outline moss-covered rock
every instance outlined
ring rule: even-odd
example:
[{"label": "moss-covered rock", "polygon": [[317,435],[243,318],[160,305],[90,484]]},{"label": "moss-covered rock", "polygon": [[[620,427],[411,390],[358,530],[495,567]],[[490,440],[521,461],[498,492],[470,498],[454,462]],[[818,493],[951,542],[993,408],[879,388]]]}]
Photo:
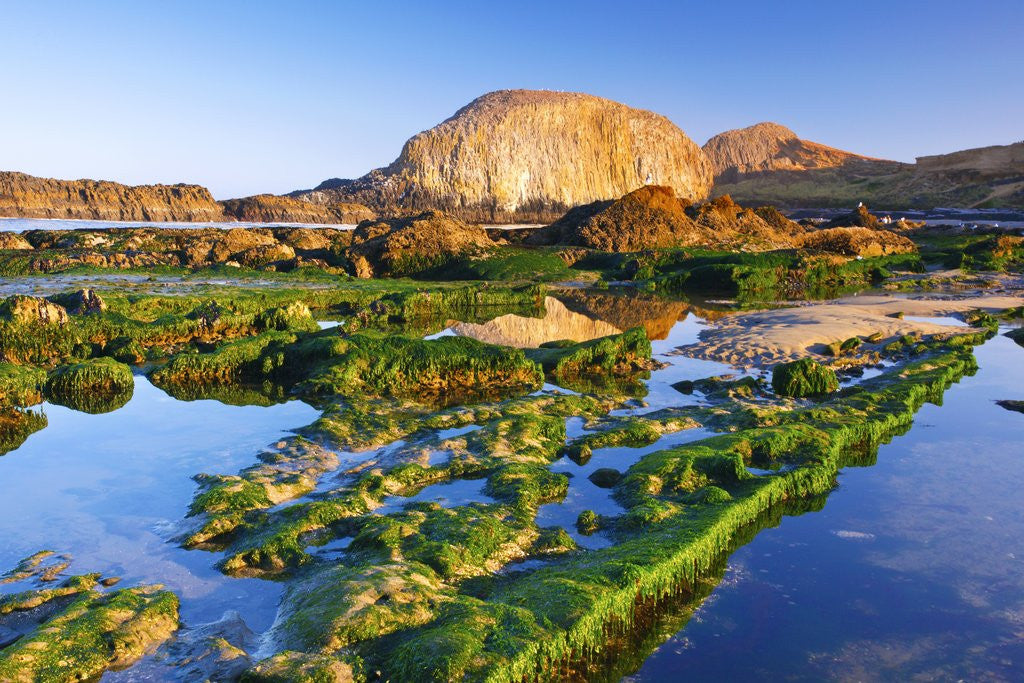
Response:
[{"label": "moss-covered rock", "polygon": [[808,357],[794,362],[779,364],[774,367],[772,375],[772,386],[776,393],[781,396],[800,397],[819,396],[835,392],[839,387],[838,379],[833,369],[823,366]]},{"label": "moss-covered rock", "polygon": [[50,373],[45,386],[47,396],[51,401],[83,412],[96,413],[110,412],[122,406],[130,400],[134,390],[134,378],[131,370],[128,366],[113,359],[104,357],[66,366],[61,366]]},{"label": "moss-covered rock", "polygon": [[[0,627],[10,620],[22,629],[17,640],[0,651],[0,679],[13,682],[58,681],[86,680],[98,676],[108,669],[128,666],[169,638],[178,627],[178,600],[175,595],[155,585],[104,592],[98,589],[99,575],[70,576],[54,586],[48,585],[57,578],[49,566],[42,574],[37,571],[48,554],[41,553],[21,563],[26,568],[19,573],[20,581],[37,574],[41,586],[18,593],[6,595],[0,600]],[[57,573],[67,566],[67,562],[55,565]]]}]

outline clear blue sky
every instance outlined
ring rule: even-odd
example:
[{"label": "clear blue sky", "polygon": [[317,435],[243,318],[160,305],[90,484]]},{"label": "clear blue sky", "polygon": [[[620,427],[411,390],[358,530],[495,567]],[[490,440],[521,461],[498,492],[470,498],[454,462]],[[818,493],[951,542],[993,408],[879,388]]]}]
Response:
[{"label": "clear blue sky", "polygon": [[717,132],[766,120],[784,123],[806,138],[869,155],[898,159],[1024,139],[1024,0],[753,1],[715,2],[237,2],[53,2],[0,0],[0,46],[4,64],[0,110],[0,169],[64,178],[101,178],[133,183],[193,181],[208,186],[218,198],[309,187],[328,177],[353,177],[394,160],[406,138],[439,122],[479,94],[501,88],[540,88],[588,92],[665,114],[700,144]]}]

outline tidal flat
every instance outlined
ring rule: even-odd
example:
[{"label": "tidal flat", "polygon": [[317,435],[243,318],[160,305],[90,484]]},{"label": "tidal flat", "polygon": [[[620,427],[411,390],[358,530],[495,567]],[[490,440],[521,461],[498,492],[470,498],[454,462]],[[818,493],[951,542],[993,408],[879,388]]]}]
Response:
[{"label": "tidal flat", "polygon": [[[894,286],[916,267],[903,255],[847,262],[845,274],[798,265],[805,256],[697,255],[664,251],[625,279],[626,259],[593,256],[550,277],[439,281],[435,263],[419,264],[431,277],[356,279],[334,271],[81,269],[7,277],[0,306],[0,437],[5,576],[0,584],[0,677],[13,680],[524,680],[662,680],[691,672],[697,675],[881,678],[897,676],[1017,678],[1015,642],[1024,583],[1015,542],[1022,523],[1007,483],[1016,480],[1024,422],[995,402],[1020,400],[1022,348],[1013,341],[1024,299],[1006,272],[984,288]],[[478,273],[495,257],[507,274],[508,253],[473,261]],[[709,267],[722,287],[692,286]]]}]

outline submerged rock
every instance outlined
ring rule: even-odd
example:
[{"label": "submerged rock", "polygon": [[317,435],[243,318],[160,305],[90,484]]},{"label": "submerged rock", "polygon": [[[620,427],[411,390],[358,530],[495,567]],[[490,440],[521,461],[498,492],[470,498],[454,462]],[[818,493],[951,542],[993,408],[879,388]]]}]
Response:
[{"label": "submerged rock", "polygon": [[1024,401],[1018,400],[999,400],[995,402],[1000,406],[1008,410],[1024,413]]}]

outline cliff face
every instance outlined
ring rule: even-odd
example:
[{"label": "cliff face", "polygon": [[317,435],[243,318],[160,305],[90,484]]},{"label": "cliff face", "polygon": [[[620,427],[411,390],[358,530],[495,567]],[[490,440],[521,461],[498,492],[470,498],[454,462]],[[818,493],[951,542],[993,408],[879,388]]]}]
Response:
[{"label": "cliff face", "polygon": [[206,188],[195,185],[163,185],[129,186],[106,181],[81,180],[69,181],[35,177],[15,172],[0,172],[0,215],[11,217],[142,221],[212,221],[223,220],[223,210]]},{"label": "cliff face", "polygon": [[776,123],[764,122],[746,128],[728,131],[712,137],[702,148],[712,165],[716,184],[734,182],[746,176],[773,171],[801,171],[811,169],[840,167],[853,162],[871,162],[892,163],[866,157],[798,138],[793,131]]},{"label": "cliff face", "polygon": [[256,222],[330,223],[335,224],[355,224],[376,218],[376,214],[367,207],[355,203],[317,204],[288,197],[264,194],[240,199],[233,199],[222,202],[224,215],[241,221]]},{"label": "cliff face", "polygon": [[555,219],[572,206],[618,197],[647,183],[670,186],[679,196],[693,200],[705,198],[711,187],[711,168],[699,147],[665,117],[586,94],[542,91],[516,90],[493,92],[476,99],[443,123],[408,140],[396,162],[354,181],[327,181],[313,190],[292,195],[315,202],[356,201],[386,214],[440,209],[476,222],[545,222]]},{"label": "cliff face", "polygon": [[296,199],[271,195],[260,195],[221,202],[215,201],[207,189],[197,185],[151,185],[131,186],[108,181],[80,180],[71,181],[36,177],[17,172],[0,172],[0,216],[6,217],[157,222],[212,222],[229,221],[354,224],[375,218],[376,214],[363,205],[335,203],[316,204]]}]

